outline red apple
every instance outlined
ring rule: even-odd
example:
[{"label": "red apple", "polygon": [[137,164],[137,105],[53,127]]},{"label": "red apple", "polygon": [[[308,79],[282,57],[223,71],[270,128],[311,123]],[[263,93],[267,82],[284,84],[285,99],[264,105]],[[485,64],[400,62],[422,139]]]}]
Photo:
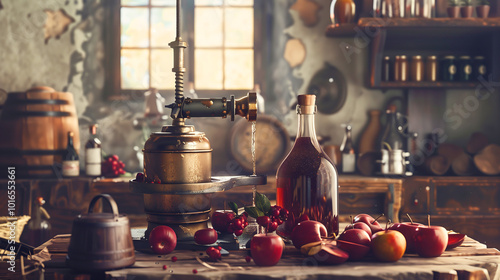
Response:
[{"label": "red apple", "polygon": [[293,230],[291,237],[294,246],[299,250],[303,245],[314,242],[321,241],[323,237],[327,237],[327,229],[322,223],[315,221],[310,220],[306,220],[298,224]]},{"label": "red apple", "polygon": [[167,226],[161,225],[154,228],[151,232],[149,236],[149,240],[148,240],[152,250],[156,253],[161,255],[165,255],[171,253],[175,248],[177,244],[177,237],[173,229]]},{"label": "red apple", "polygon": [[441,255],[445,250],[447,246],[448,242],[448,233],[444,227],[438,226],[422,226],[424,227],[419,227],[415,230],[417,231],[414,237],[414,241],[415,249],[418,255],[422,257],[437,257]]},{"label": "red apple", "polygon": [[353,223],[346,226],[345,230],[354,229],[359,229],[363,230],[367,232],[369,236],[372,236],[372,232],[370,228],[366,223],[360,222],[355,222],[357,223]]},{"label": "red apple", "polygon": [[202,229],[197,231],[194,235],[194,239],[197,244],[206,245],[215,243],[217,241],[218,237],[216,230],[209,228],[205,228],[207,229]]},{"label": "red apple", "polygon": [[376,219],[375,219],[371,216],[367,214],[358,214],[358,215],[354,217],[353,221],[354,223],[358,222],[362,222],[368,225],[370,228],[372,232],[372,234],[379,231],[383,230],[382,226],[378,223]]},{"label": "red apple", "polygon": [[371,240],[370,235],[365,231],[361,229],[350,229],[343,232],[339,235],[338,240],[346,241],[350,242],[367,246],[370,246]]},{"label": "red apple", "polygon": [[374,233],[372,237],[371,248],[376,258],[381,261],[390,262],[394,262],[398,260],[403,256],[406,249],[406,240],[403,234],[398,231],[392,230],[385,230]]},{"label": "red apple", "polygon": [[448,236],[448,243],[446,249],[447,250],[455,248],[461,245],[464,241],[466,235],[465,234],[453,233],[449,233]]},{"label": "red apple", "polygon": [[424,226],[424,225],[417,223],[405,222],[403,223],[395,223],[391,225],[388,229],[393,230],[400,231],[398,232],[402,233],[406,240],[406,253],[415,253],[414,238],[414,237],[416,233],[416,229],[419,227]]},{"label": "red apple", "polygon": [[212,227],[216,230],[223,233],[229,233],[229,226],[231,222],[235,216],[235,213],[231,211],[218,211],[214,212],[211,219]]},{"label": "red apple", "polygon": [[370,247],[365,245],[360,244],[342,240],[337,240],[337,246],[344,251],[348,253],[349,257],[349,260],[354,261],[359,260],[366,256],[369,252],[370,251]]},{"label": "red apple", "polygon": [[280,236],[276,235],[255,234],[251,240],[251,255],[256,265],[261,266],[272,266],[277,264],[281,258],[284,247],[284,243]]}]

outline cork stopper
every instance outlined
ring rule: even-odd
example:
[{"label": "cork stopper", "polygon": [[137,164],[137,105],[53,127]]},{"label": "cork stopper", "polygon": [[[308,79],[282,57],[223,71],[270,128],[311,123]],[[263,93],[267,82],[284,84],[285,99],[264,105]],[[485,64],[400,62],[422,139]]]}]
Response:
[{"label": "cork stopper", "polygon": [[298,95],[298,105],[303,106],[314,106],[315,104],[316,96],[314,95],[307,94],[303,95]]}]

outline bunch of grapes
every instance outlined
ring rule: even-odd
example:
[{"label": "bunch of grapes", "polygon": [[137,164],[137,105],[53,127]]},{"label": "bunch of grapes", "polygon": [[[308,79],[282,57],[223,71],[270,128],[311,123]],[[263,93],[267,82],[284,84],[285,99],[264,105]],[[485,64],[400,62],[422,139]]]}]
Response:
[{"label": "bunch of grapes", "polygon": [[268,211],[267,215],[258,217],[257,219],[257,223],[261,226],[267,229],[267,232],[274,232],[277,228],[281,224],[288,219],[289,211],[279,206],[275,205],[276,206],[271,206],[269,211]]},{"label": "bunch of grapes", "polygon": [[120,175],[125,174],[125,173],[124,169],[125,165],[122,161],[120,161],[118,156],[116,155],[112,155],[107,157],[106,157],[101,167],[102,175],[106,177],[117,177]]},{"label": "bunch of grapes", "polygon": [[233,233],[237,236],[238,236],[242,235],[244,228],[248,225],[248,221],[247,220],[248,214],[245,212],[243,212],[242,215],[233,218],[229,224],[228,228],[228,232]]}]

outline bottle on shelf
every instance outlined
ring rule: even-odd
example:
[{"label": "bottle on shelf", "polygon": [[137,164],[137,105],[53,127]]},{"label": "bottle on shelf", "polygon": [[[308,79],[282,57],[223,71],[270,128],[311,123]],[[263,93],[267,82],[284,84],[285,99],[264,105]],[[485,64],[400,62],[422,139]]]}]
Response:
[{"label": "bottle on shelf", "polygon": [[85,171],[87,176],[101,176],[101,164],[102,160],[101,149],[101,141],[97,137],[97,126],[98,125],[94,124],[89,126],[89,131],[90,133],[89,138],[85,145]]},{"label": "bottle on shelf", "polygon": [[345,132],[344,136],[343,141],[340,148],[342,157],[341,164],[341,173],[354,173],[356,169],[356,155],[353,143],[352,136],[352,125],[345,125]]},{"label": "bottle on shelf", "polygon": [[390,105],[386,111],[386,124],[383,135],[381,141],[381,149],[391,151],[399,150],[403,150],[403,138],[401,133],[402,129],[398,122],[396,108],[394,105]]},{"label": "bottle on shelf", "polygon": [[74,133],[72,132],[68,132],[68,138],[67,147],[63,155],[62,168],[62,175],[66,177],[72,177],[79,176],[79,170],[80,172],[79,163],[79,158],[78,154],[75,149],[73,143],[73,139]]},{"label": "bottle on shelf", "polygon": [[49,221],[50,216],[46,210],[42,207],[45,203],[45,200],[41,197],[39,197],[33,202],[31,214],[31,218],[28,222],[24,228],[20,238],[20,241],[27,244],[32,246],[37,247],[52,238],[51,233],[51,225]]},{"label": "bottle on shelf", "polygon": [[277,175],[277,204],[290,212],[288,220],[278,228],[278,233],[283,236],[288,237],[296,224],[307,215],[308,219],[319,221],[325,225],[330,235],[334,234],[338,235],[339,228],[338,221],[338,175],[335,166],[321,148],[318,142],[315,129],[314,116],[316,110],[315,95],[298,95],[297,113],[299,117],[297,136],[293,148],[278,168]]},{"label": "bottle on shelf", "polygon": [[403,127],[399,124],[398,119],[399,114],[396,112],[396,108],[394,105],[390,105],[386,112],[387,118],[387,122],[381,141],[381,152],[382,156],[380,161],[381,165],[381,173],[385,175],[405,175],[409,176],[412,174],[406,170],[409,163],[406,158],[411,155],[405,151],[405,144],[406,138],[404,135]]}]

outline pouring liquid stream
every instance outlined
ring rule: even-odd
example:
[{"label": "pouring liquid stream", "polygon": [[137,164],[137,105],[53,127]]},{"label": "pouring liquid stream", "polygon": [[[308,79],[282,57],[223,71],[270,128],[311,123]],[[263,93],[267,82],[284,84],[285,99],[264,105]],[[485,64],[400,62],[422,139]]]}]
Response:
[{"label": "pouring liquid stream", "polygon": [[[256,143],[256,121],[253,121],[252,124],[252,135],[251,144],[252,164],[253,172],[252,176],[256,176],[256,147],[255,149]],[[255,206],[255,202],[256,190],[257,186],[255,184],[253,187],[252,206]]]}]

